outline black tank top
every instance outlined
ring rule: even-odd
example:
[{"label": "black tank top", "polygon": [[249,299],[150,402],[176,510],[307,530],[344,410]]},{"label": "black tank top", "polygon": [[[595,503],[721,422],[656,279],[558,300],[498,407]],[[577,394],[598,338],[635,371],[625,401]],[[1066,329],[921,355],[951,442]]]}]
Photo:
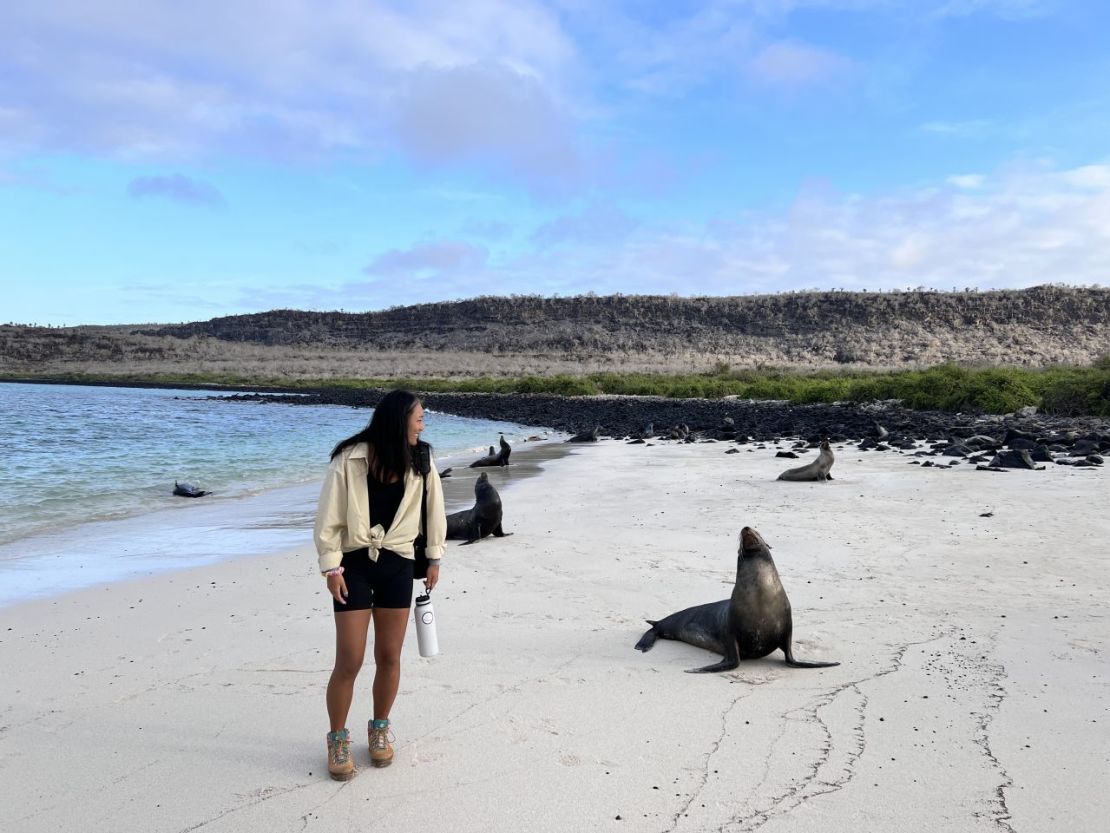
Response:
[{"label": "black tank top", "polygon": [[370,527],[379,524],[388,532],[394,520],[404,494],[405,485],[403,479],[391,484],[385,484],[378,481],[373,474],[369,474],[367,480],[370,507]]}]

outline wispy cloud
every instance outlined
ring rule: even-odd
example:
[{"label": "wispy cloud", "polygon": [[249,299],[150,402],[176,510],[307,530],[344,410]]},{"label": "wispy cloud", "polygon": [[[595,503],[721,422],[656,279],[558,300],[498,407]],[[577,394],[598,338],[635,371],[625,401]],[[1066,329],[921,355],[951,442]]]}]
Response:
[{"label": "wispy cloud", "polygon": [[984,138],[997,130],[997,126],[989,120],[981,119],[959,121],[945,121],[941,120],[926,122],[919,127],[923,132],[927,133],[956,138],[979,139]]},{"label": "wispy cloud", "polygon": [[[670,293],[678,289],[684,295],[727,295],[811,289],[887,289],[925,286],[939,289],[1021,287],[1055,282],[1110,285],[1110,167],[1110,163],[1062,170],[1041,166],[1008,169],[989,174],[958,174],[932,186],[904,192],[867,196],[821,189],[803,190],[783,212],[752,212],[699,225],[682,222],[636,223],[591,246],[547,246],[560,222],[537,227],[531,250],[495,252],[452,241],[429,242],[383,254],[365,271],[384,280],[349,284],[337,289],[311,289],[287,305],[317,308],[367,308],[495,294]],[[572,223],[564,227],[569,234],[583,229]]]},{"label": "wispy cloud", "polygon": [[1059,4],[1057,0],[943,0],[933,12],[936,17],[964,17],[976,14],[990,15],[1009,20],[1017,20],[1041,17],[1054,12]]},{"label": "wispy cloud", "polygon": [[483,247],[460,241],[442,240],[419,243],[407,249],[392,249],[378,256],[363,270],[367,275],[392,278],[436,279],[449,275],[479,272],[484,268],[489,252]]},{"label": "wispy cloud", "polygon": [[461,225],[460,232],[465,235],[479,238],[493,242],[502,241],[512,236],[513,232],[513,225],[505,221],[490,219],[472,219],[466,221]]},{"label": "wispy cloud", "polygon": [[977,174],[964,174],[962,175],[952,175],[946,178],[945,182],[957,188],[971,190],[980,188],[985,184],[986,179],[983,175]]},{"label": "wispy cloud", "polygon": [[762,48],[750,61],[749,70],[755,78],[765,83],[790,88],[794,88],[835,83],[851,75],[855,68],[855,63],[846,57],[831,51],[792,41],[779,41]]},{"label": "wispy cloud", "polygon": [[182,203],[215,207],[225,205],[225,199],[213,185],[179,174],[164,176],[143,176],[133,179],[128,186],[128,194],[134,198],[159,197]]},{"label": "wispy cloud", "polygon": [[532,243],[542,249],[559,245],[594,246],[626,238],[638,223],[614,205],[592,204],[579,214],[562,216],[537,227],[530,237]]}]

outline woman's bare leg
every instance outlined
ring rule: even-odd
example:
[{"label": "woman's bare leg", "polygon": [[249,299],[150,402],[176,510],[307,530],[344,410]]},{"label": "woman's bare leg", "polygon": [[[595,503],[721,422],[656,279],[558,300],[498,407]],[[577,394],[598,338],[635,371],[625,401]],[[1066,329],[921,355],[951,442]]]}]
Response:
[{"label": "woman's bare leg", "polygon": [[388,719],[399,687],[401,651],[406,632],[409,608],[375,608],[373,618],[375,634],[374,645],[374,653],[376,669],[373,687],[374,719]]},{"label": "woman's bare leg", "polygon": [[353,698],[354,684],[364,660],[368,629],[372,613],[370,609],[340,612],[334,615],[336,626],[336,649],[335,664],[328,684],[326,697],[331,731],[337,731],[345,727]]}]

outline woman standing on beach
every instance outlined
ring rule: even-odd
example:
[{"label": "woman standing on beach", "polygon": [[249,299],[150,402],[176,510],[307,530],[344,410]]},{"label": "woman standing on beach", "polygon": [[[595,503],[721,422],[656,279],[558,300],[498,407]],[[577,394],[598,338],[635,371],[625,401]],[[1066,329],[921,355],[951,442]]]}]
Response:
[{"label": "woman standing on beach", "polygon": [[[355,679],[362,667],[370,622],[374,625],[373,717],[368,726],[371,766],[386,767],[393,761],[388,718],[399,687],[400,658],[414,582],[414,541],[423,531],[429,560],[425,585],[429,592],[439,581],[439,560],[445,550],[446,522],[441,482],[430,456],[430,446],[418,439],[424,427],[424,409],[414,393],[394,389],[379,402],[366,429],[336,444],[322,488],[314,530],[319,566],[333,600],[336,635],[336,659],[326,692],[330,726],[327,738],[329,772],[335,780],[347,780],[355,773],[346,721],[353,697]],[[426,529],[421,529],[421,504],[426,490]]]}]

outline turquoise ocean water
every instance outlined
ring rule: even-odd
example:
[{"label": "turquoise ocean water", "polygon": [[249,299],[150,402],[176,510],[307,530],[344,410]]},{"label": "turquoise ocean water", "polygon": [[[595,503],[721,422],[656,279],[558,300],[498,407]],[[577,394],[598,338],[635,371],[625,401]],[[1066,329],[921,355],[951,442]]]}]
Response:
[{"label": "turquoise ocean water", "polygon": [[[339,406],[298,406],[229,400],[211,392],[56,385],[0,384],[0,605],[132,576],[154,569],[172,569],[303,545],[311,549],[311,526],[318,486],[334,443],[364,427],[372,411]],[[438,467],[467,463],[504,433],[511,443],[535,432],[535,428],[428,412],[423,437],[434,446]],[[213,495],[195,500],[171,496],[175,479],[210,490]]]}]

